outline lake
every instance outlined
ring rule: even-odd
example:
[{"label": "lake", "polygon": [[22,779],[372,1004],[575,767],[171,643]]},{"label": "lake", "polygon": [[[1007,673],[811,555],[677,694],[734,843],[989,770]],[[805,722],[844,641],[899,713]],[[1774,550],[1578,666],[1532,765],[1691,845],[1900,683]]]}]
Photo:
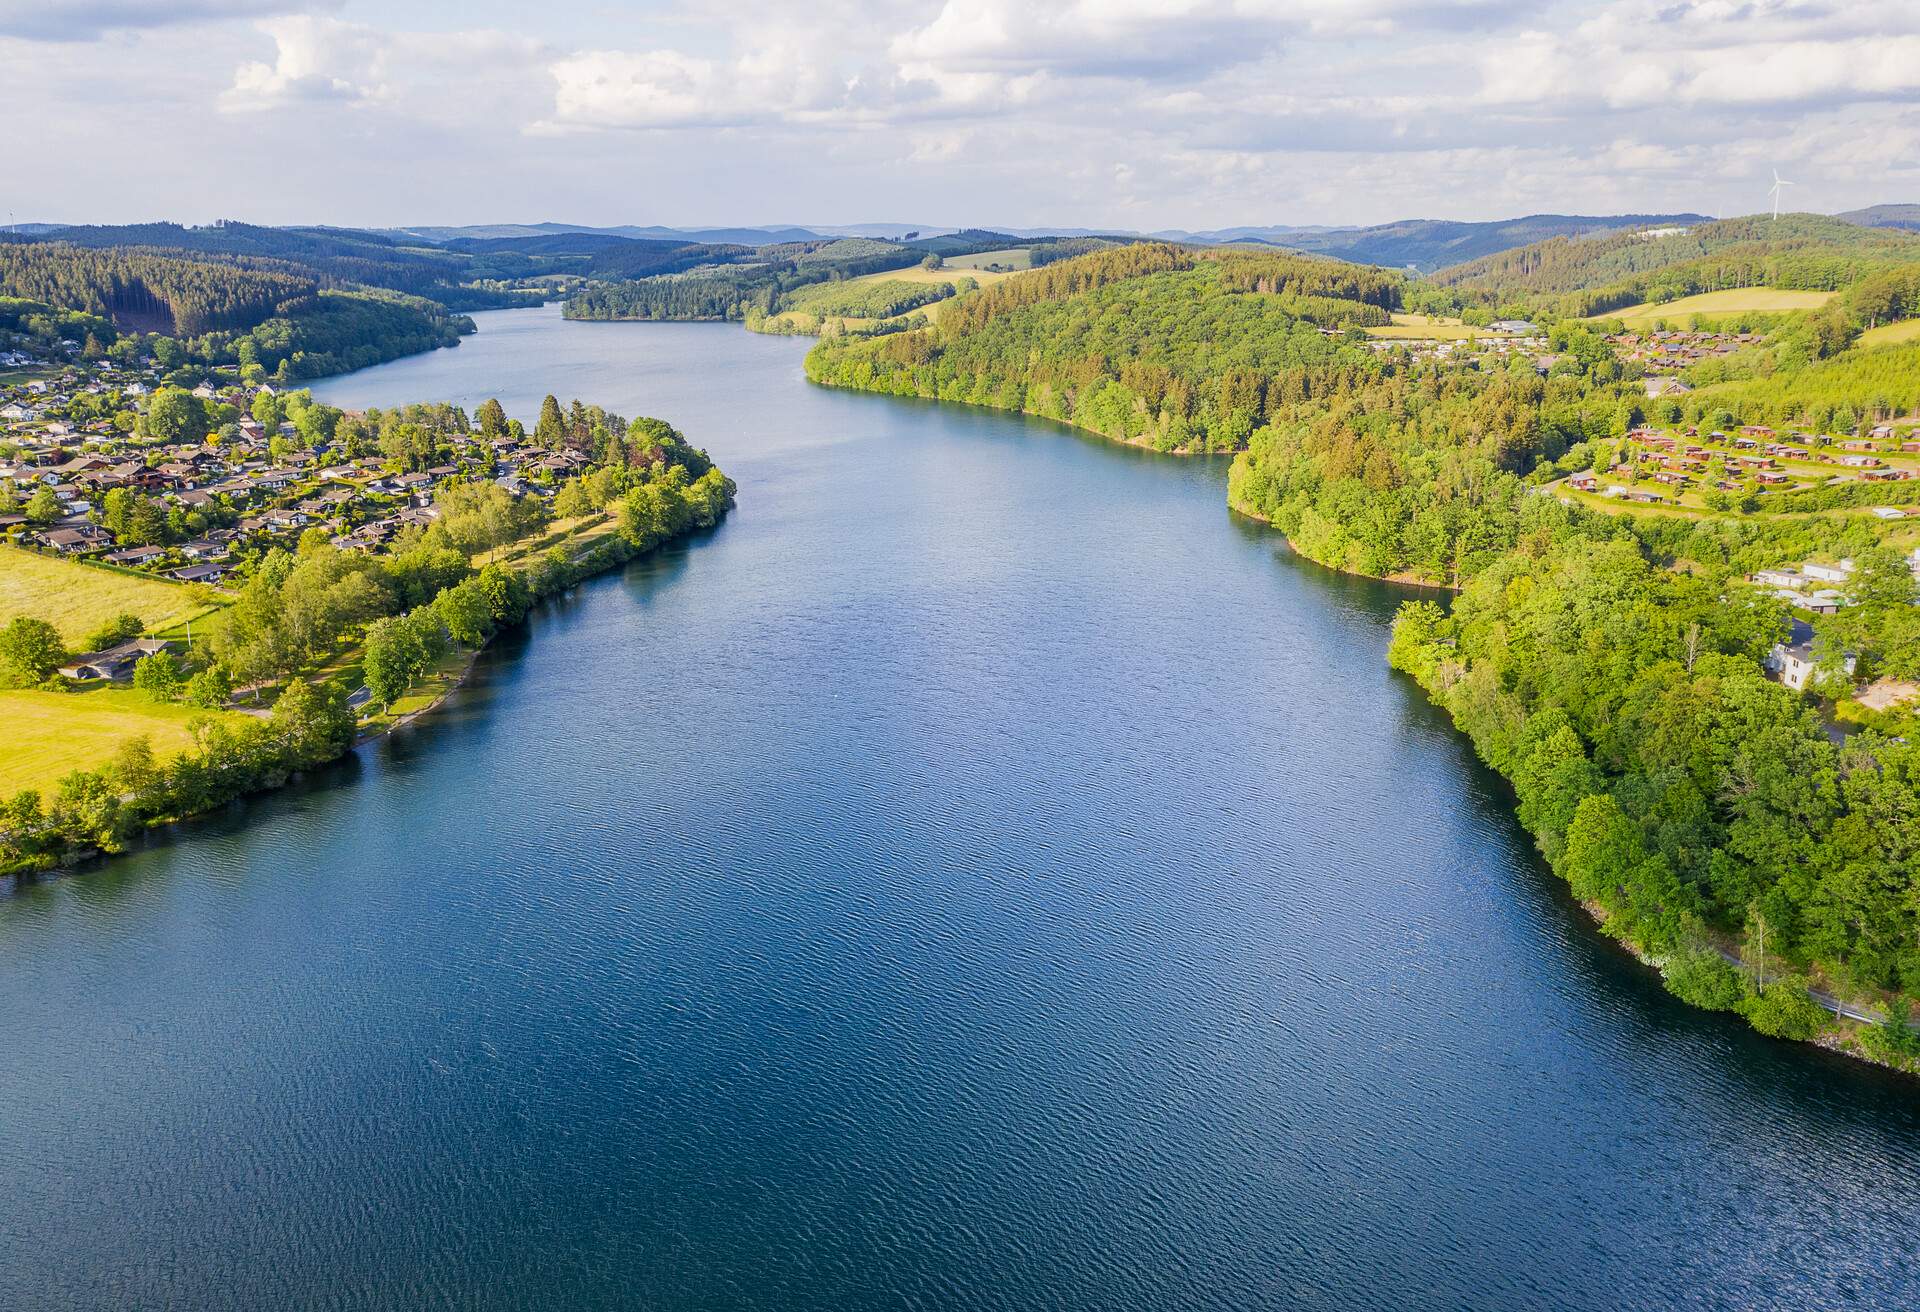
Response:
[{"label": "lake", "polygon": [[800,373],[806,343],[719,325],[565,324],[554,309],[489,313],[462,346],[325,382],[315,393],[344,406],[495,397],[529,422],[546,392],[670,420],[740,481],[740,508],[717,532],[579,588],[494,646],[442,712],[285,791],[241,804],[126,858],[0,896],[0,1307],[869,1309],[1840,1308],[1920,1303],[1920,1085],[1684,1007],[1597,933],[1534,854],[1501,783],[1383,655],[1400,589],[1321,570],[1224,508],[1224,463],[1157,458],[1016,416],[816,389]]}]

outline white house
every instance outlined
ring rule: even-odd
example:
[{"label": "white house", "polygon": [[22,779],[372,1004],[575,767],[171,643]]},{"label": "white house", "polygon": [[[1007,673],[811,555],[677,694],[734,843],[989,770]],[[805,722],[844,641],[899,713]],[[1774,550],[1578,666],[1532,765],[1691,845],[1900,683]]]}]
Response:
[{"label": "white house", "polygon": [[[1812,646],[1813,634],[1812,627],[1800,621],[1794,621],[1788,641],[1774,644],[1765,661],[1765,668],[1785,686],[1796,691],[1804,689],[1813,675],[1816,667]],[[1856,659],[1851,653],[1844,657],[1843,668],[1848,676],[1854,674]]]}]

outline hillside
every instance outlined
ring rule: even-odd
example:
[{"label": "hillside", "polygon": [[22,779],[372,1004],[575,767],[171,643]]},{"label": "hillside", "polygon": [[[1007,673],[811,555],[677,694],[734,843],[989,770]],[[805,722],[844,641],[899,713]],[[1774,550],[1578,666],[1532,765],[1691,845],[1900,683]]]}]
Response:
[{"label": "hillside", "polygon": [[623,225],[606,227],[546,222],[531,224],[487,224],[456,226],[424,226],[380,230],[377,235],[404,241],[449,244],[462,240],[524,238],[566,234],[597,235],[630,240],[670,241],[681,244],[731,244],[757,246],[824,239],[829,234],[797,226],[757,227],[683,228]]},{"label": "hillside", "polygon": [[[334,290],[297,265],[238,256],[223,260],[200,260],[148,249],[81,249],[56,242],[0,242],[0,327],[38,337],[47,336],[32,324],[38,310],[52,310],[93,317],[76,326],[73,340],[90,353],[114,349],[123,334],[150,333],[177,340],[168,357],[198,366],[247,364],[283,381],[323,376],[457,343],[460,334],[473,331],[473,320],[448,312],[437,302],[385,289]],[[42,348],[60,354],[59,338],[48,337]]]},{"label": "hillside", "polygon": [[1097,252],[1006,279],[957,299],[938,316],[935,327],[863,341],[829,340],[808,357],[809,375],[819,382],[988,405],[1064,420],[1116,439],[1167,451],[1224,451],[1239,448],[1273,401],[1323,388],[1325,379],[1364,367],[1366,353],[1321,330],[1386,323],[1400,293],[1395,274],[1277,252],[1200,252],[1167,244],[1137,244]]},{"label": "hillside", "polygon": [[1209,243],[1260,242],[1356,262],[1429,271],[1557,237],[1577,238],[1621,231],[1710,223],[1709,216],[1688,213],[1597,216],[1538,214],[1507,220],[1476,222],[1416,219],[1363,227],[1241,227],[1198,233],[1160,235]]},{"label": "hillside", "polygon": [[1893,228],[1908,230],[1920,230],[1920,204],[1885,204],[1872,206],[1839,214],[1835,217],[1851,223],[1870,227]]},{"label": "hillside", "polygon": [[1448,268],[1431,275],[1430,284],[1448,289],[1463,302],[1495,306],[1527,306],[1551,316],[1590,316],[1642,302],[1663,302],[1707,292],[1757,287],[1804,291],[1832,291],[1920,259],[1920,234],[1861,227],[1836,218],[1809,214],[1787,214],[1776,220],[1764,215],[1724,220],[1656,238],[1628,233],[1585,239],[1557,238]]},{"label": "hillside", "polygon": [[380,234],[332,228],[273,228],[228,221],[201,227],[186,227],[172,223],[72,226],[47,233],[40,239],[48,244],[87,249],[158,252],[192,259],[258,267],[261,260],[313,279],[317,284],[344,290],[377,288],[429,298],[449,310],[492,308],[522,303],[494,289],[473,285],[476,279],[495,276],[492,270],[478,269],[469,257],[435,250],[403,246]]}]

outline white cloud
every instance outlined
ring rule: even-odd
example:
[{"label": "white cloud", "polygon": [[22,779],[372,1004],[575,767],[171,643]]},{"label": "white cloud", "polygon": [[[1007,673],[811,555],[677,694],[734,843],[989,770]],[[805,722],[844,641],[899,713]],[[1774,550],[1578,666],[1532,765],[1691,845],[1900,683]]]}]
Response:
[{"label": "white cloud", "polygon": [[273,61],[249,61],[239,66],[220,102],[222,110],[241,112],[268,110],[299,103],[332,101],[357,106],[387,105],[436,118],[473,112],[476,88],[508,88],[545,54],[543,47],[528,38],[487,30],[453,33],[393,32],[325,17],[300,15],[266,20],[255,26],[275,43]]},{"label": "white cloud", "polygon": [[1920,3],[1910,0],[815,0],[803,11],[775,0],[605,8],[593,0],[489,11],[510,30],[440,30],[459,13],[443,3],[338,6],[283,0],[0,0],[0,117],[49,123],[11,161],[41,197],[140,196],[196,214],[209,188],[172,179],[162,151],[129,150],[109,181],[75,166],[89,141],[190,140],[225,159],[269,165],[282,134],[260,131],[258,115],[298,111],[307,172],[258,199],[299,219],[368,222],[380,206],[408,204],[392,221],[471,217],[494,196],[538,195],[541,218],[853,221],[881,214],[921,222],[1214,227],[1256,222],[1377,220],[1416,214],[1481,218],[1530,209],[1756,209],[1773,164],[1800,181],[1796,201],[1829,210],[1902,196],[1920,182]]}]

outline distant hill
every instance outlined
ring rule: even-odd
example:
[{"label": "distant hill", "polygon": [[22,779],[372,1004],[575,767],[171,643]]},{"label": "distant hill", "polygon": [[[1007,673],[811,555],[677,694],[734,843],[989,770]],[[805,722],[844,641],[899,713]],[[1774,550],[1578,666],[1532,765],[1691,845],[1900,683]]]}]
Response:
[{"label": "distant hill", "polygon": [[682,228],[625,225],[605,227],[546,222],[531,224],[489,224],[458,226],[425,226],[380,230],[386,237],[442,245],[461,240],[522,238],[570,234],[588,234],[628,239],[753,246],[822,240],[823,233],[794,226],[768,227]]},{"label": "distant hill", "polygon": [[1719,220],[1655,238],[1639,231],[1579,239],[1557,237],[1439,270],[1430,281],[1491,305],[1531,301],[1569,315],[1602,313],[1641,301],[1663,302],[1704,292],[1758,286],[1803,290],[1836,290],[1878,269],[1920,260],[1920,235],[1861,226],[1837,217],[1800,213]]},{"label": "distant hill", "polygon": [[1883,204],[1841,213],[1834,217],[1862,226],[1911,230],[1920,230],[1920,204]]},{"label": "distant hill", "polygon": [[1473,222],[1415,219],[1365,227],[1241,227],[1199,232],[1162,232],[1154,236],[1213,244],[1249,242],[1274,245],[1354,262],[1413,268],[1423,273],[1556,237],[1578,238],[1628,230],[1691,226],[1712,221],[1709,216],[1692,213],[1594,216],[1539,214],[1508,220]]},{"label": "distant hill", "polygon": [[425,297],[450,310],[483,309],[518,303],[505,294],[467,285],[473,272],[470,260],[441,250],[403,245],[388,234],[341,228],[272,227],[225,221],[195,228],[170,222],[62,226],[21,238],[94,250],[140,250],[174,253],[230,262],[270,261],[291,266],[314,277],[321,285],[340,288],[375,287]]}]

